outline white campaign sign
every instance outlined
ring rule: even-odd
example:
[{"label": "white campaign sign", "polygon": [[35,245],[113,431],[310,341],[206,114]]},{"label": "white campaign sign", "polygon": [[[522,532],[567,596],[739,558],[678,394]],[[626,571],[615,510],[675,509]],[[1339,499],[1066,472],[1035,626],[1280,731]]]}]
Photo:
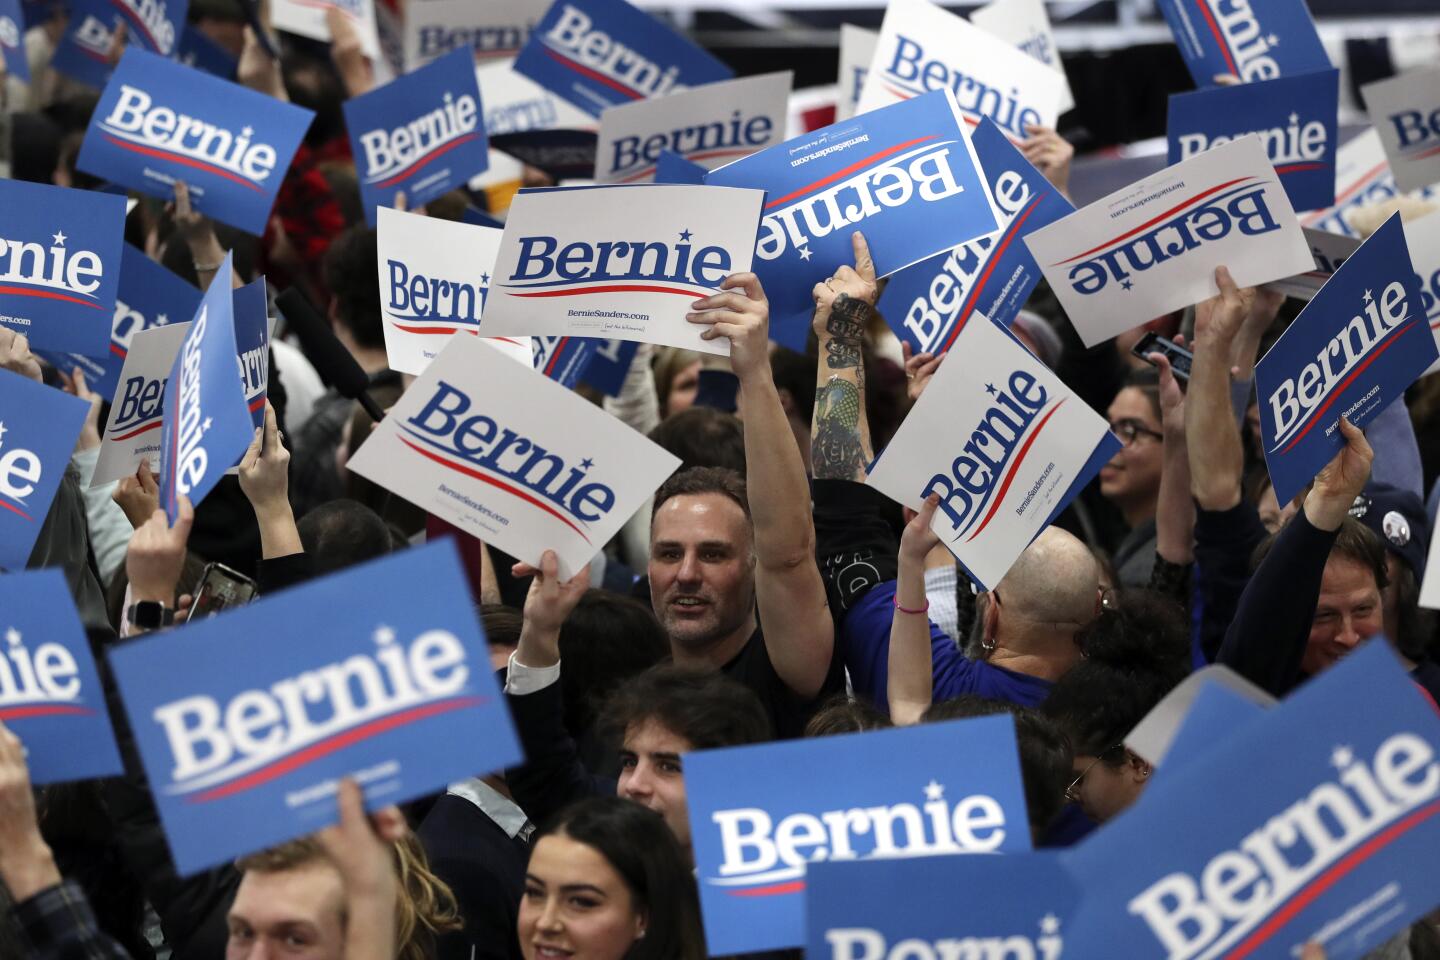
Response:
[{"label": "white campaign sign", "polygon": [[351,470],[525,562],[537,565],[545,549],[557,552],[561,578],[569,578],[596,555],[620,527],[680,464],[680,460],[588,401],[476,339],[456,336],[400,399],[348,463]]},{"label": "white campaign sign", "polygon": [[849,119],[855,115],[869,67],[873,59],[879,38],[879,32],[848,24],[842,24],[840,30],[839,53],[838,98],[836,108],[836,122]]},{"label": "white campaign sign", "polygon": [[169,324],[135,334],[130,344],[111,405],[110,416],[101,432],[102,444],[91,483],[92,488],[136,474],[142,460],[148,461],[152,472],[158,476],[162,433],[162,404],[165,385],[177,354],[190,326],[190,321]]},{"label": "white campaign sign", "polygon": [[511,58],[477,66],[476,75],[480,89],[487,135],[492,136],[555,129],[592,130],[596,127],[595,119],[512,69],[515,61]]},{"label": "white campaign sign", "polygon": [[891,0],[856,112],[861,113],[915,97],[932,89],[950,88],[963,117],[972,128],[988,115],[1012,140],[1024,139],[1026,125],[1055,126],[1065,83],[1064,76],[992,34],[926,0]]},{"label": "white campaign sign", "polygon": [[419,374],[457,332],[477,333],[501,236],[500,229],[442,220],[381,207],[377,209],[378,282],[386,349],[390,367],[403,373]]},{"label": "white campaign sign", "polygon": [[1265,284],[1266,288],[1308,301],[1314,296],[1345,260],[1359,248],[1361,241],[1357,238],[1304,227],[1303,232],[1314,259],[1314,267],[1307,272]]},{"label": "white campaign sign", "polygon": [[543,0],[407,0],[404,11],[403,50],[405,70],[414,70],[458,46],[467,46],[473,48],[477,62],[489,62],[499,58],[515,58],[549,5]]},{"label": "white campaign sign", "polygon": [[723,186],[647,185],[556,188],[520,192],[510,207],[481,327],[482,336],[569,335],[648,342],[728,355],[728,340],[701,340],[704,326],[685,320],[694,300],[715,294],[726,275],[751,270],[764,192]]},{"label": "white campaign sign", "polygon": [[1102,442],[1115,443],[1103,418],[1072,393],[1059,378],[1000,327],[978,313],[962,329],[948,356],[870,473],[867,482],[905,506],[918,509],[930,492],[942,497],[931,528],[979,583],[993,588],[1068,496],[1086,481],[1085,467]]},{"label": "white campaign sign", "polygon": [[373,0],[270,0],[271,23],[274,28],[320,41],[330,41],[331,37],[326,21],[326,10],[336,7],[355,21],[363,50],[373,61],[380,60],[380,47]]},{"label": "white campaign sign", "polygon": [[[1388,200],[1403,192],[1397,189],[1379,134],[1372,126],[1342,145],[1337,152],[1336,169],[1336,204],[1329,208],[1304,214],[1301,219],[1302,226],[1353,236],[1359,235],[1350,222],[1351,215],[1359,209]],[[1425,188],[1417,192],[1418,197],[1433,202],[1440,201],[1440,188]]]},{"label": "white campaign sign", "polygon": [[1418,190],[1440,181],[1440,66],[1408,72],[1364,86],[1361,91],[1371,122],[1379,135],[1397,186],[1400,190]]},{"label": "white campaign sign", "polygon": [[611,107],[601,114],[595,177],[598,183],[652,183],[657,160],[662,150],[672,151],[710,170],[785,140],[786,114],[793,75],[787,71],[707,84],[657,98]]},{"label": "white campaign sign", "polygon": [[1082,340],[1090,347],[1167,313],[1215,296],[1214,269],[1225,264],[1240,287],[1256,285],[1314,270],[1314,260],[1291,205],[1258,136],[1251,135],[1214,148],[1124,188],[1024,238]]},{"label": "white campaign sign", "polygon": [[[1059,73],[1065,77],[1058,47],[1043,0],[994,0],[970,13],[970,21],[976,26],[996,36]],[[1066,78],[1059,107],[1061,114],[1074,107],[1073,95]]]}]

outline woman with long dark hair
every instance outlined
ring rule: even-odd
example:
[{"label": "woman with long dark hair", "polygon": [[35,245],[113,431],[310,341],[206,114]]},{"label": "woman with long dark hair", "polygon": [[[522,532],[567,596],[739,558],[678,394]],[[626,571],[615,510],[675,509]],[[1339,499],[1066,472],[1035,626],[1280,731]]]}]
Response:
[{"label": "woman with long dark hair", "polygon": [[703,960],[705,953],[694,879],[675,838],[660,815],[633,802],[614,797],[591,797],[565,808],[535,836],[518,919],[519,940],[525,960]]}]

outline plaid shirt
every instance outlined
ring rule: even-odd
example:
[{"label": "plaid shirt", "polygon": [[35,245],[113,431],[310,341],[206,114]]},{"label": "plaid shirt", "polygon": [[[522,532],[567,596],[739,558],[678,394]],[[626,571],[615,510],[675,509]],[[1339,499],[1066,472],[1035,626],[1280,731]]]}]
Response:
[{"label": "plaid shirt", "polygon": [[82,889],[74,881],[66,880],[55,886],[46,889],[13,907],[13,916],[29,949],[25,956],[34,960],[130,960],[130,955],[101,930]]}]

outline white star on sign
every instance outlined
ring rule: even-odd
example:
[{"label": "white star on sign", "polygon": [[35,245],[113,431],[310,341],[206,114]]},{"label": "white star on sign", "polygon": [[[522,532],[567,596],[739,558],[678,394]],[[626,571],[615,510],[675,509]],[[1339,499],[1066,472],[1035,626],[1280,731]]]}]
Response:
[{"label": "white star on sign", "polygon": [[1273,47],[1278,46],[1279,42],[1278,36],[1272,33],[1266,37],[1269,46]]},{"label": "white star on sign", "polygon": [[1364,301],[1367,305],[1371,303],[1373,299],[1371,290],[1367,289],[1364,295]]},{"label": "white star on sign", "polygon": [[19,631],[12,627],[6,631],[5,637],[8,643],[13,646],[18,646],[21,642],[22,637]]},{"label": "white star on sign", "polygon": [[253,126],[247,126],[242,129],[242,136],[248,138],[253,135]]},{"label": "white star on sign", "polygon": [[1332,753],[1331,760],[1332,765],[1338,769],[1342,769],[1350,765],[1354,761],[1353,752],[1349,746],[1337,746]]},{"label": "white star on sign", "polygon": [[927,801],[938,801],[943,799],[944,793],[944,787],[932,779],[925,787],[925,792]]},{"label": "white star on sign", "polygon": [[1298,123],[1299,118],[1297,112],[1292,112],[1289,116],[1289,123],[1293,125]]},{"label": "white star on sign", "polygon": [[53,241],[56,246],[63,246],[67,238],[63,231],[60,231],[53,235]]},{"label": "white star on sign", "polygon": [[393,642],[396,635],[394,630],[386,625],[381,624],[375,631],[373,638],[377,644],[388,644]]},{"label": "white star on sign", "polygon": [[202,432],[210,430],[212,419],[207,417],[204,422],[202,426]]},{"label": "white star on sign", "polygon": [[1040,925],[1043,934],[1052,935],[1058,932],[1060,928],[1060,920],[1052,914],[1047,914],[1041,921]]},{"label": "white star on sign", "polygon": [[812,254],[807,245],[797,248],[802,260],[807,261],[811,258]]},{"label": "white star on sign", "polygon": [[159,314],[157,317],[156,324],[162,326],[168,323],[168,316],[165,314]]}]

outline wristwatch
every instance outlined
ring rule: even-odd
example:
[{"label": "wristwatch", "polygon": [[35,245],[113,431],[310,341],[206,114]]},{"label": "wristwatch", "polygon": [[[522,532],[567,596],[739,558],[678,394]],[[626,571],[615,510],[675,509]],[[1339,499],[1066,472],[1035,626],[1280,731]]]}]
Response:
[{"label": "wristwatch", "polygon": [[152,630],[172,625],[174,621],[175,611],[158,601],[148,600],[141,600],[129,605],[126,614],[127,621],[132,625],[142,630]]}]

